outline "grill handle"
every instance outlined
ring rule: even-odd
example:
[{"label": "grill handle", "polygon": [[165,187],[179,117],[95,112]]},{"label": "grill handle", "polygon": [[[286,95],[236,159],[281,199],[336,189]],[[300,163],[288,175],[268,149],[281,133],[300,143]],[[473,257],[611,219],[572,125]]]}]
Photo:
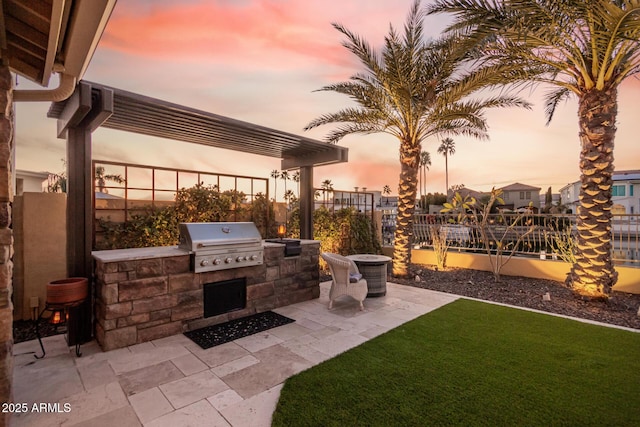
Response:
[{"label": "grill handle", "polygon": [[198,243],[197,246],[199,248],[214,247],[218,247],[223,245],[238,244],[255,243],[259,243],[259,240],[253,239],[236,239],[232,240],[231,239],[227,240],[220,240],[215,243]]}]

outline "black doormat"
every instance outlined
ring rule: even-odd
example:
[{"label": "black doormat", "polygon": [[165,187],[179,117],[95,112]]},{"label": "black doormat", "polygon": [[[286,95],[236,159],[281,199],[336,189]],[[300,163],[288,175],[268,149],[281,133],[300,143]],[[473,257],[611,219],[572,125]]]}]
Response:
[{"label": "black doormat", "polygon": [[201,348],[206,349],[273,328],[294,322],[294,320],[271,311],[259,313],[246,317],[233,320],[220,324],[210,326],[184,333],[184,335],[200,346]]}]

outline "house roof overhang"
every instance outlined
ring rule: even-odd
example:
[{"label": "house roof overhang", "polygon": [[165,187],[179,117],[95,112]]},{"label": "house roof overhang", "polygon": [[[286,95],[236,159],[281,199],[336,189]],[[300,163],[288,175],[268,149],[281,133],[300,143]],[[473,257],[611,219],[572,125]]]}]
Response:
[{"label": "house roof overhang", "polygon": [[0,59],[10,66],[12,71],[46,87],[53,72],[59,72],[80,79],[85,72],[117,0],[0,0]]},{"label": "house roof overhang", "polygon": [[[348,148],[331,144],[215,114],[92,82],[81,81],[74,95],[67,100],[53,103],[49,109],[48,116],[59,120],[58,125],[59,137],[64,136],[65,128],[64,118],[66,110],[78,103],[91,102],[90,93],[113,93],[112,113],[101,123],[101,127],[192,143],[281,159],[281,169],[286,170],[309,166],[318,166],[348,161]],[[76,117],[73,121],[77,122],[83,118]]]}]

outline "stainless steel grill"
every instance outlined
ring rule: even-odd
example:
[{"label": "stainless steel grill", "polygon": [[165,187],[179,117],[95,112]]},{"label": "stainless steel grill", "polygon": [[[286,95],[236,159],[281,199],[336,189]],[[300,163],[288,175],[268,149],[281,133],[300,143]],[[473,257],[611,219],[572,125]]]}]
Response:
[{"label": "stainless steel grill", "polygon": [[179,247],[190,252],[192,269],[196,273],[259,265],[263,263],[263,257],[264,253],[261,236],[255,225],[250,222],[213,222],[209,223],[179,223],[180,242]]}]

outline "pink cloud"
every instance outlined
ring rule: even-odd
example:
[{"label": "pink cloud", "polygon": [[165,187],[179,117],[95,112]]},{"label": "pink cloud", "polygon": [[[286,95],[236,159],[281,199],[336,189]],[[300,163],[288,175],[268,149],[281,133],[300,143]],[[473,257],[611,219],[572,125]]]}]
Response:
[{"label": "pink cloud", "polygon": [[[101,43],[101,47],[132,55],[161,59],[184,58],[205,62],[217,61],[230,59],[234,62],[252,61],[255,66],[263,66],[273,62],[289,67],[302,58],[312,58],[316,61],[339,66],[352,65],[352,60],[335,38],[326,37],[326,33],[334,30],[329,27],[329,21],[319,20],[317,15],[310,13],[306,3],[291,1],[276,2],[264,0],[257,0],[244,3],[223,2],[207,2],[158,6],[146,11],[137,10],[128,3],[119,3],[107,27]],[[288,60],[288,64],[282,64],[282,60]]]}]

